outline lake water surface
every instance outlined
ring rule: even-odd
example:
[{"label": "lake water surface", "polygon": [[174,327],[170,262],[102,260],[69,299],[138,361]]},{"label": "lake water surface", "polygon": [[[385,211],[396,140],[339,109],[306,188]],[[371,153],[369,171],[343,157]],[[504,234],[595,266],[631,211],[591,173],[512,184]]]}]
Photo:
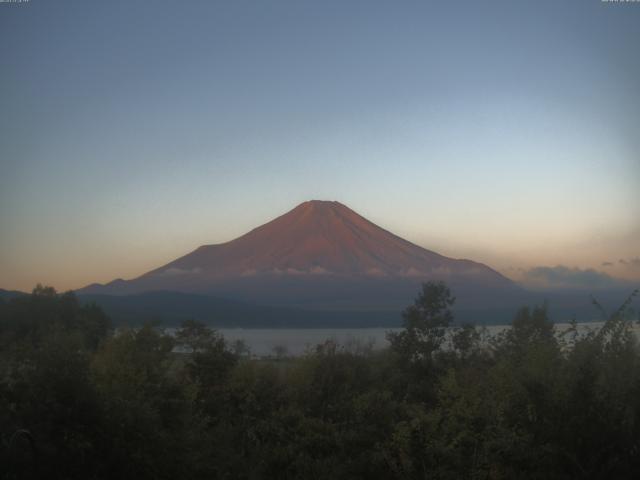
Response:
[{"label": "lake water surface", "polygon": [[[349,348],[354,348],[358,345],[363,346],[369,345],[374,349],[382,349],[389,345],[386,336],[387,332],[402,330],[398,328],[309,329],[243,329],[223,328],[218,330],[230,344],[241,339],[249,348],[252,355],[260,357],[275,356],[277,351],[280,355],[295,356],[302,355],[309,349],[329,339]],[[509,328],[509,326],[500,325],[484,327],[483,336],[485,340],[490,336]],[[578,323],[578,332],[583,333],[600,328],[603,322]],[[569,328],[569,324],[556,324],[556,331],[560,332]],[[639,324],[634,324],[634,331],[640,338],[640,328]]]}]

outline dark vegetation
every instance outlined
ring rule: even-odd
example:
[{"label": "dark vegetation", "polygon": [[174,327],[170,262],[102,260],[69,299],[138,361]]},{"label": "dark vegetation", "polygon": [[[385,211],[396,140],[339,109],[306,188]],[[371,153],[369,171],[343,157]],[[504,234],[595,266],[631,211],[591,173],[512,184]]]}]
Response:
[{"label": "dark vegetation", "polygon": [[136,325],[140,326],[149,321],[154,322],[158,321],[167,326],[179,326],[184,318],[196,318],[209,324],[213,324],[220,328],[343,328],[347,327],[356,328],[376,326],[387,327],[399,327],[397,311],[332,311],[328,312],[291,307],[259,305],[210,296],[167,291],[155,291],[130,295],[116,295],[82,294],[78,296],[80,303],[98,303],[110,317],[115,325]]},{"label": "dark vegetation", "polygon": [[524,308],[516,313],[511,329],[485,340],[481,331],[471,326],[451,328],[453,298],[446,285],[428,283],[404,314],[404,331],[390,335],[391,347],[379,353],[358,345],[346,348],[327,341],[302,358],[266,361],[249,359],[242,348],[232,348],[214,331],[199,322],[186,321],[174,337],[151,325],[114,332],[103,311],[95,305],[81,305],[73,294],[58,295],[52,288],[37,287],[32,294],[0,301],[0,478],[9,479],[281,478],[294,479],[386,478],[489,479],[640,478],[640,350],[632,329],[631,298],[607,319],[604,328],[579,336],[574,326],[565,332],[556,333],[544,307]]}]

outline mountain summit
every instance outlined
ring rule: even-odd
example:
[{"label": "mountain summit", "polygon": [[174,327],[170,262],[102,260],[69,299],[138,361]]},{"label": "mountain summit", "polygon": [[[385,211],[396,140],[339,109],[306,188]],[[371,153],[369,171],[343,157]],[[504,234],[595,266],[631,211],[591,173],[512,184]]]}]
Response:
[{"label": "mountain summit", "polygon": [[150,272],[144,276],[171,275],[195,275],[238,276],[269,275],[358,275],[381,276],[439,276],[444,277],[457,274],[473,274],[484,273],[498,278],[502,277],[484,265],[466,260],[454,260],[417,246],[379,227],[339,202],[314,200],[305,202],[283,215],[230,242],[216,245],[206,245],[168,264]]},{"label": "mountain summit", "polygon": [[384,290],[389,295],[401,285],[413,294],[421,280],[445,280],[453,286],[504,288],[514,286],[510,280],[485,265],[469,260],[452,259],[413,244],[374,224],[339,202],[314,200],[302,203],[290,211],[234,240],[220,244],[202,246],[188,254],[130,281],[118,280],[104,286],[94,285],[84,290],[93,293],[123,294],[155,290],[164,290],[222,295],[248,300],[280,304],[303,298],[321,301],[330,290],[330,297],[361,298],[358,304],[364,305],[369,301],[361,296],[371,289],[371,282],[375,283],[377,291]]}]

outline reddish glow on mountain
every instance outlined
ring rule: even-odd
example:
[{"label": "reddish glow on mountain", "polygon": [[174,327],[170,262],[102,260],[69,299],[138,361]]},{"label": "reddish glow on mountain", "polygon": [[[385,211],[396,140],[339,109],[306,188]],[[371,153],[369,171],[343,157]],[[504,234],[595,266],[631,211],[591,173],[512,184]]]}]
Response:
[{"label": "reddish glow on mountain", "polygon": [[267,274],[320,274],[390,276],[428,276],[433,273],[442,275],[491,271],[488,267],[468,260],[454,260],[417,246],[377,226],[339,202],[313,200],[301,204],[287,213],[232,241],[222,244],[201,246],[193,252],[147,274],[146,276],[192,274],[235,276],[249,276]]},{"label": "reddish glow on mountain", "polygon": [[452,259],[413,244],[372,223],[341,203],[328,201],[309,201],[232,241],[216,245],[205,245],[178,259],[132,280],[116,280],[105,285],[94,284],[83,289],[83,293],[126,294],[154,291],[166,291],[208,294],[220,297],[244,300],[265,305],[296,305],[314,308],[384,308],[395,310],[409,303],[422,280],[444,280],[468,300],[496,297],[487,294],[487,289],[493,289],[501,295],[514,289],[513,282],[487,266],[470,260]]}]

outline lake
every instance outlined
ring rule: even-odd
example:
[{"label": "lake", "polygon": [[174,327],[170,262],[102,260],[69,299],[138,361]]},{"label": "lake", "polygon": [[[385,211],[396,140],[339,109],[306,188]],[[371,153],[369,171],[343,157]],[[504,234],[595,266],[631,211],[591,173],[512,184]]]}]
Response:
[{"label": "lake", "polygon": [[[303,355],[307,350],[329,339],[334,340],[340,345],[352,348],[356,345],[369,345],[374,349],[382,349],[389,345],[385,334],[390,331],[399,331],[399,328],[384,328],[320,329],[255,329],[223,328],[218,330],[230,344],[241,339],[249,348],[252,355],[260,357],[274,356],[277,349],[281,355],[294,356]],[[603,322],[578,323],[578,332],[583,333],[602,327]],[[510,327],[506,325],[485,326],[484,338],[496,334]],[[568,329],[570,324],[560,323],[555,325],[558,332]],[[636,334],[640,338],[640,326],[636,323],[633,328]]]}]

